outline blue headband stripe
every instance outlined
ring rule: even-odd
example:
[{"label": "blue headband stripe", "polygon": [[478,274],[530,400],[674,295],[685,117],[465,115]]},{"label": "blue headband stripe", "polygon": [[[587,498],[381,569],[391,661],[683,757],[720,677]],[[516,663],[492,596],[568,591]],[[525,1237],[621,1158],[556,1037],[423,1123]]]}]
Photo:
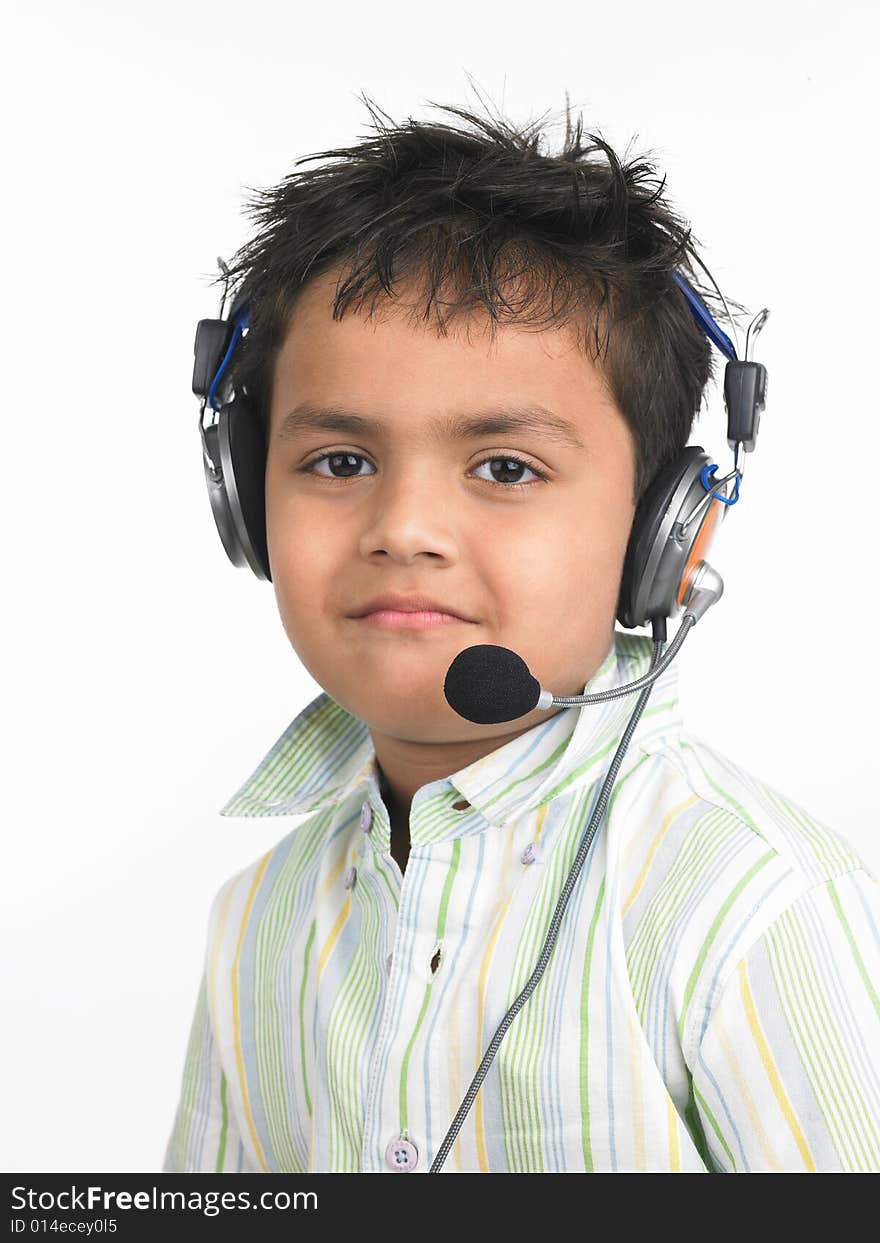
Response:
[{"label": "blue headband stripe", "polygon": [[217,409],[214,402],[217,387],[228,363],[236,343],[248,323],[248,308],[246,304],[234,319],[234,330],[231,336],[230,341],[223,359],[216,373],[209,390],[207,398],[207,402],[213,411]]},{"label": "blue headband stripe", "polygon": [[733,361],[737,359],[735,347],[729,338],[718,325],[701,301],[677,272],[671,274],[687,300],[691,312],[697,324],[728,360]]}]

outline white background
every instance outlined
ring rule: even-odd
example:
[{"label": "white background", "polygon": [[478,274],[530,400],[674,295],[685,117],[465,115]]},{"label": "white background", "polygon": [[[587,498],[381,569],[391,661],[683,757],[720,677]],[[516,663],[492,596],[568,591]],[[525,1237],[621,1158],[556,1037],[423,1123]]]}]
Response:
[{"label": "white background", "polygon": [[[300,667],[280,624],[271,587],[226,562],[204,487],[191,375],[194,324],[218,309],[206,278],[246,237],[245,188],[277,182],[300,156],[350,142],[368,131],[363,89],[397,120],[432,114],[428,101],[480,107],[467,76],[505,113],[522,122],[571,104],[619,150],[652,151],[722,288],[751,309],[772,308],[758,351],[771,376],[759,443],[713,559],[727,580],[724,600],[690,637],[679,664],[684,714],[690,729],[846,835],[878,870],[875,480],[877,449],[877,12],[873,2],[595,3],[389,3],[300,6],[271,0],[78,4],[15,11],[4,69],[4,507],[5,519],[2,1053],[0,1169],[19,1171],[158,1171],[170,1131],[200,972],[209,904],[219,885],[288,832],[289,819],[221,819],[216,812],[319,687]],[[728,461],[718,391],[693,438]]]}]

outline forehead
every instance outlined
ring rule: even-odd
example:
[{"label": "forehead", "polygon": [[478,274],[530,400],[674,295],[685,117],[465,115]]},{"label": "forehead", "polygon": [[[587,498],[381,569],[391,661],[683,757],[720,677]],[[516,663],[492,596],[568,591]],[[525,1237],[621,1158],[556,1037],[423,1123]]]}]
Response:
[{"label": "forehead", "polygon": [[[493,323],[484,307],[449,319],[444,332],[433,316],[426,320],[418,288],[411,284],[377,300],[372,314],[349,307],[341,319],[333,320],[332,307],[338,276],[327,272],[306,285],[297,301],[275,362],[272,393],[272,425],[277,435],[284,419],[297,409],[301,426],[316,409],[362,413],[365,431],[430,426],[432,434],[462,434],[461,416],[501,409],[522,416],[522,427],[538,421],[558,439],[577,440],[577,432],[596,420],[618,414],[599,366],[584,351],[575,328],[567,324],[536,328],[510,321]],[[286,430],[294,435],[298,420],[286,418]]]}]

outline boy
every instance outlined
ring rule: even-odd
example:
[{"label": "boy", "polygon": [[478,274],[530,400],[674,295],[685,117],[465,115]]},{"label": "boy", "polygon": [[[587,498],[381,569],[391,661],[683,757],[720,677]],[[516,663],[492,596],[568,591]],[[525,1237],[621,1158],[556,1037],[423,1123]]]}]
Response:
[{"label": "boy", "polygon": [[[282,622],[300,661],[325,690],[296,718],[220,814],[305,816],[276,846],[221,887],[211,908],[205,965],[165,1170],[260,1171],[797,1171],[880,1169],[880,911],[876,879],[848,843],[682,728],[673,662],[646,693],[472,721],[445,699],[445,676],[456,656],[476,644],[512,649],[555,696],[602,693],[642,679],[661,653],[666,609],[638,616],[622,607],[636,509],[681,455],[711,370],[710,348],[673,273],[692,275],[690,237],[644,163],[622,164],[604,141],[568,124],[562,153],[543,155],[540,135],[449,108],[468,128],[415,123],[388,128],[259,194],[260,231],[229,268],[249,330],[228,358],[228,392],[246,398],[262,484],[246,559],[273,584]],[[597,825],[539,979],[511,1017],[536,967],[589,824]],[[652,619],[655,639],[614,630],[620,612],[631,629]],[[504,1017],[504,1036],[474,1078]]]}]

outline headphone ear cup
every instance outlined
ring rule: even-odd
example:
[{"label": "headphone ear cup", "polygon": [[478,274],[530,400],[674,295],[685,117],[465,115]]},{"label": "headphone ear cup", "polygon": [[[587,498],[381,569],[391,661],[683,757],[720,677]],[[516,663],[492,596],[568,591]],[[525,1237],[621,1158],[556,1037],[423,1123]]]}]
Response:
[{"label": "headphone ear cup", "polygon": [[205,439],[212,460],[218,470],[212,471],[209,461],[205,460],[205,472],[211,505],[219,535],[230,561],[237,566],[249,565],[258,579],[271,581],[265,518],[265,473],[266,457],[265,440],[260,420],[242,396],[220,407],[216,424],[205,429]]},{"label": "headphone ear cup", "polygon": [[695,523],[683,540],[673,538],[674,529],[705,494],[700,475],[710,460],[701,446],[687,446],[678,457],[661,470],[646,490],[637,506],[625,557],[618,603],[617,619],[626,629],[646,625],[654,617],[670,618],[678,611],[693,567],[708,545],[708,538],[724,506],[719,502],[709,503],[701,521]]}]

